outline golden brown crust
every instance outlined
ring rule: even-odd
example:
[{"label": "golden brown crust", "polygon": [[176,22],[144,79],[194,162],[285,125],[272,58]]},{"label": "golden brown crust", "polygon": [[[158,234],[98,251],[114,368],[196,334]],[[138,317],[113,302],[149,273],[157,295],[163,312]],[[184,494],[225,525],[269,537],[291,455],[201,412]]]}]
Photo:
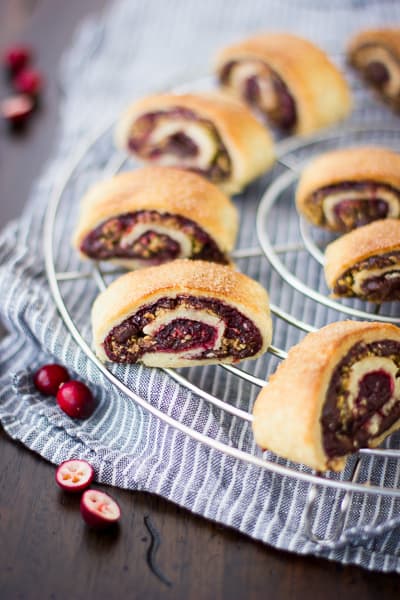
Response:
[{"label": "golden brown crust", "polygon": [[73,244],[78,251],[85,236],[101,223],[109,218],[130,212],[142,210],[154,210],[179,215],[192,220],[214,239],[222,252],[229,253],[234,247],[238,226],[238,213],[230,199],[217,187],[197,174],[169,167],[147,167],[130,172],[123,172],[106,181],[100,182],[91,187],[82,200],[80,216],[74,236]]},{"label": "golden brown crust", "polygon": [[387,184],[400,189],[400,154],[385,148],[373,146],[362,146],[328,152],[318,156],[311,161],[302,172],[296,192],[296,204],[299,211],[307,216],[311,220],[313,220],[307,205],[312,194],[321,188],[345,182],[370,181]]},{"label": "golden brown crust", "polygon": [[[94,343],[97,355],[103,360],[107,360],[102,344],[111,329],[133,314],[140,308],[153,303],[164,297],[174,297],[181,294],[214,298],[233,306],[253,321],[260,331],[263,341],[261,351],[254,358],[264,353],[270,344],[272,335],[272,324],[270,315],[268,294],[259,283],[227,266],[200,261],[177,260],[170,263],[127,273],[113,282],[108,288],[97,297],[92,310],[92,323]],[[213,360],[196,362],[192,360],[178,366],[187,366],[217,362]],[[223,362],[233,362],[228,359]]]},{"label": "golden brown crust", "polygon": [[215,127],[230,157],[232,165],[232,173],[229,179],[217,185],[227,193],[237,193],[248,183],[259,176],[271,167],[275,159],[273,139],[267,129],[261,125],[244,104],[238,101],[216,93],[179,94],[159,94],[145,97],[131,105],[121,117],[117,126],[115,138],[118,146],[129,151],[127,146],[133,123],[140,116],[148,112],[166,110],[173,107],[182,107],[193,111],[200,117],[209,120]]},{"label": "golden brown crust", "polygon": [[342,236],[327,246],[325,253],[325,275],[327,283],[330,288],[334,288],[338,280],[348,269],[365,259],[395,250],[400,251],[400,220],[394,219],[386,219],[377,221],[352,231]]},{"label": "golden brown crust", "polygon": [[298,120],[295,132],[300,135],[304,135],[331,124],[347,116],[351,109],[351,96],[349,88],[343,76],[322,50],[307,40],[287,33],[267,33],[257,35],[223,49],[217,57],[216,64],[217,71],[221,70],[225,64],[233,60],[258,59],[268,64],[279,76],[287,86],[296,103]]},{"label": "golden brown crust", "polygon": [[378,98],[386,102],[396,112],[400,111],[400,29],[383,28],[361,31],[349,41],[347,54],[349,63],[358,71],[368,86],[372,88]]},{"label": "golden brown crust", "polygon": [[381,29],[370,29],[362,31],[353,36],[350,41],[348,47],[348,54],[351,59],[354,52],[356,52],[361,47],[365,45],[373,45],[382,46],[388,49],[398,58],[400,58],[400,28],[383,28]]},{"label": "golden brown crust", "polygon": [[322,442],[322,433],[320,419],[327,391],[333,371],[353,346],[361,341],[368,343],[384,339],[388,339],[400,342],[400,329],[391,324],[343,321],[330,324],[319,330],[306,336],[301,343],[295,346],[289,351],[288,358],[282,362],[256,400],[253,412],[254,417],[253,428],[256,441],[262,448],[269,449],[279,455],[321,471],[330,468],[337,470],[344,468],[346,457],[341,457],[331,463],[325,453]]}]

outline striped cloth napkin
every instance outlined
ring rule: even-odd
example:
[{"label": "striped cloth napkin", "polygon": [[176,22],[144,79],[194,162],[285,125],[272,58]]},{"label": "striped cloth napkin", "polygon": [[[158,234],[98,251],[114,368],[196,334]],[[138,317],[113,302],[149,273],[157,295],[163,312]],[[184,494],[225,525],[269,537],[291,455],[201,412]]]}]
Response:
[{"label": "striped cloth napkin", "polygon": [[[130,99],[151,90],[166,88],[183,75],[187,82],[206,72],[216,49],[249,33],[262,29],[293,31],[320,44],[342,65],[344,42],[356,29],[400,21],[400,5],[397,1],[254,0],[250,2],[217,0],[157,1],[122,0],[111,6],[104,16],[84,22],[61,66],[60,86],[64,94],[61,111],[62,125],[56,156],[35,186],[22,218],[5,228],[0,239],[0,314],[9,334],[0,344],[0,421],[10,436],[55,464],[74,456],[84,458],[94,466],[98,481],[119,487],[154,492],[198,514],[234,528],[275,547],[303,554],[311,554],[380,571],[400,570],[400,516],[398,500],[355,494],[341,538],[329,544],[311,538],[307,531],[305,508],[310,485],[292,477],[284,477],[234,459],[195,441],[148,413],[112,386],[75,343],[56,310],[45,275],[42,244],[44,215],[50,197],[70,166],[70,159],[101,125],[111,121]],[[249,425],[220,411],[158,371],[136,366],[129,368],[114,366],[112,371],[136,393],[172,417],[211,438],[257,454]],[[63,194],[55,232],[57,243],[55,262],[58,271],[75,270],[79,265],[68,244],[79,198],[88,185],[109,171],[113,147],[109,129],[89,146],[70,176]],[[55,359],[94,389],[99,406],[90,420],[74,422],[55,407],[54,400],[41,397],[32,386],[32,372],[40,365]],[[285,285],[263,256],[240,260],[239,267],[269,288],[273,303],[316,326],[345,316],[313,303]],[[217,367],[187,369],[184,374],[198,386],[245,410],[250,410],[258,389]],[[60,284],[66,304],[85,339],[90,339],[89,311],[97,290],[91,278]],[[343,493],[320,487],[312,517],[313,532],[323,540],[330,537],[337,521]],[[257,203],[265,187],[280,169],[255,184],[237,202],[241,212],[240,248],[253,245]],[[400,469],[395,460],[364,461],[360,477],[395,488],[400,480]],[[283,243],[296,235],[292,211],[285,201],[273,212],[269,223],[275,243]],[[318,266],[310,259],[293,253],[286,258],[293,269],[315,289],[324,290]],[[390,124],[394,119],[368,95],[355,113],[366,123],[373,117]],[[303,337],[301,332],[276,319],[274,344],[286,349]],[[277,359],[270,356],[242,367],[264,379],[276,368]],[[285,466],[287,461],[271,456],[270,460]],[[393,435],[391,445],[400,439]]]}]

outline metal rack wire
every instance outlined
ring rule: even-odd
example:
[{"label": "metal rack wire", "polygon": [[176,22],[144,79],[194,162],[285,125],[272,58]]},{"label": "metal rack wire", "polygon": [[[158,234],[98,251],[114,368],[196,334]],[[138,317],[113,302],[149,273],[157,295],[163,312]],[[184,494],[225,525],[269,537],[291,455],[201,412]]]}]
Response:
[{"label": "metal rack wire", "polygon": [[[285,477],[293,478],[310,484],[305,511],[305,532],[311,540],[327,546],[332,546],[345,536],[345,524],[353,494],[360,493],[372,496],[400,498],[400,489],[358,481],[361,462],[366,457],[399,458],[400,449],[361,449],[347,480],[340,480],[331,476],[306,471],[295,465],[286,466],[262,456],[249,453],[210,437],[188,426],[157,408],[130,389],[95,356],[89,344],[82,336],[71,312],[64,303],[62,283],[85,279],[91,280],[100,292],[107,286],[107,279],[119,273],[118,269],[106,269],[99,264],[91,264],[89,268],[63,271],[57,270],[54,250],[58,243],[56,225],[64,190],[68,187],[71,177],[90,148],[108,131],[107,127],[84,144],[69,166],[53,195],[47,209],[44,231],[44,248],[46,268],[50,288],[57,307],[67,327],[79,347],[113,385],[142,407],[169,425],[198,441],[227,455]],[[313,238],[311,229],[305,224],[301,223],[302,242],[274,245],[267,233],[265,223],[280,194],[295,183],[301,166],[300,162],[293,163],[288,158],[294,150],[301,149],[309,145],[317,146],[325,140],[339,137],[337,131],[305,140],[293,139],[278,145],[278,161],[285,170],[268,188],[259,203],[256,226],[261,248],[238,249],[234,255],[236,259],[245,258],[250,259],[264,255],[286,283],[312,300],[353,317],[400,323],[400,318],[384,314],[376,314],[335,301],[308,286],[292,273],[280,258],[290,252],[309,252],[319,263],[323,263],[323,255],[319,246]],[[315,508],[319,492],[324,487],[343,492],[335,531],[328,536],[320,537],[313,530]],[[207,391],[197,386],[177,371],[165,369],[169,377],[218,409],[250,424],[253,418],[251,413],[224,401]],[[272,303],[271,312],[278,318],[290,326],[305,332],[316,330],[314,326],[299,319]],[[259,387],[266,385],[266,381],[232,365],[221,365],[217,368],[222,368],[251,385]],[[107,166],[108,176],[121,170],[125,159],[116,154]],[[272,345],[267,352],[280,359],[286,358],[286,351]],[[352,128],[353,132],[368,132],[371,128]],[[400,145],[400,129],[396,134]]]}]

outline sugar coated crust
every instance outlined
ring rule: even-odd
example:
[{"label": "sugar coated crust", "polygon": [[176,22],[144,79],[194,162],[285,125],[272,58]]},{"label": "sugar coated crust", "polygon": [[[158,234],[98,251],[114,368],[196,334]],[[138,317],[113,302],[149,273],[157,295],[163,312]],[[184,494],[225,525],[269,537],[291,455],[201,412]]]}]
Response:
[{"label": "sugar coated crust", "polygon": [[218,73],[229,61],[249,59],[258,59],[265,62],[277,73],[287,86],[296,103],[298,119],[295,131],[298,135],[304,135],[331,124],[346,117],[351,110],[352,104],[350,89],[344,77],[337,67],[331,62],[325,52],[308,40],[288,33],[262,33],[225,48],[217,55],[215,67]]},{"label": "sugar coated crust", "polygon": [[158,94],[145,97],[131,105],[123,114],[118,122],[115,134],[115,139],[117,146],[129,151],[128,144],[132,127],[137,118],[149,112],[166,110],[178,107],[185,108],[193,111],[198,117],[207,119],[214,125],[231,159],[232,169],[230,177],[217,185],[227,193],[237,193],[248,183],[266,171],[274,164],[275,154],[273,139],[270,133],[253,115],[244,103],[219,93],[198,93],[196,94]]},{"label": "sugar coated crust", "polygon": [[325,276],[327,283],[330,288],[334,288],[337,282],[346,271],[356,264],[373,256],[378,256],[395,250],[400,251],[400,220],[396,219],[383,219],[369,224],[354,230],[340,237],[328,245],[325,252]]},{"label": "sugar coated crust", "polygon": [[331,151],[318,156],[310,161],[302,173],[296,191],[296,204],[299,211],[310,217],[307,204],[312,194],[321,188],[345,182],[352,182],[371,181],[390,185],[400,190],[400,154],[386,148],[375,146],[363,146]]},{"label": "sugar coated crust", "polygon": [[[334,460],[328,458],[323,447],[322,431],[320,419],[329,385],[334,369],[354,345],[360,342],[370,343],[385,339],[400,342],[400,329],[391,324],[370,322],[344,321],[330,324],[315,332],[309,334],[297,345],[290,350],[287,359],[283,361],[257,398],[253,410],[253,429],[256,441],[260,446],[288,459],[321,471],[329,469],[341,470],[345,467],[346,457],[338,457]],[[372,445],[377,446],[390,433],[386,431],[383,436],[374,440]],[[389,431],[393,431],[400,426],[397,421]]]},{"label": "sugar coated crust", "polygon": [[[263,339],[262,347],[254,358],[264,353],[270,344],[272,336],[272,323],[270,314],[268,294],[259,283],[227,266],[201,261],[192,261],[184,259],[161,265],[127,273],[117,279],[103,292],[95,300],[92,310],[92,324],[94,344],[98,356],[103,360],[107,360],[103,347],[104,339],[114,327],[133,315],[141,308],[165,297],[173,298],[182,294],[197,297],[204,297],[217,299],[235,308],[250,319],[258,328]],[[215,360],[198,363],[189,360],[186,366],[216,362]],[[226,362],[233,362],[228,358]]]},{"label": "sugar coated crust", "polygon": [[107,180],[99,182],[90,188],[82,199],[80,214],[73,239],[73,245],[78,251],[85,236],[104,221],[112,217],[141,210],[150,210],[182,216],[195,222],[214,239],[223,253],[230,253],[234,246],[238,228],[238,212],[230,199],[217,187],[199,175],[184,170],[167,167],[146,167],[133,171],[121,173]]},{"label": "sugar coated crust", "polygon": [[370,29],[359,32],[352,37],[348,45],[348,54],[351,60],[352,55],[361,47],[365,45],[373,45],[382,46],[390,50],[396,57],[400,58],[400,28],[382,28],[378,29]]}]

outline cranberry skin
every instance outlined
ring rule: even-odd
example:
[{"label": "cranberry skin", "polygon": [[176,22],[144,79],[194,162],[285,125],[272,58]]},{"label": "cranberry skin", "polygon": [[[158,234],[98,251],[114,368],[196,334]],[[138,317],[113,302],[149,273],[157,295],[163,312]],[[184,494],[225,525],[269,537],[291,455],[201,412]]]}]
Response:
[{"label": "cranberry skin", "polygon": [[97,529],[103,529],[111,526],[115,524],[119,521],[121,514],[120,508],[117,502],[112,497],[105,493],[98,490],[89,489],[84,492],[81,499],[80,508],[81,514],[85,522],[91,527]]},{"label": "cranberry skin", "polygon": [[83,419],[88,418],[95,411],[95,401],[91,391],[84,383],[74,380],[70,380],[62,385],[58,390],[56,398],[58,404],[61,409],[72,418]]},{"label": "cranberry skin", "polygon": [[34,383],[36,388],[43,394],[51,396],[56,396],[60,386],[70,379],[68,372],[63,366],[56,364],[48,364],[41,367],[34,375]]},{"label": "cranberry skin", "polygon": [[38,96],[41,92],[43,88],[43,78],[41,74],[38,70],[32,69],[24,69],[16,75],[16,76],[13,80],[13,85],[16,91],[23,94],[27,94],[33,97]]},{"label": "cranberry skin", "polygon": [[31,48],[22,45],[18,46],[11,47],[7,50],[3,58],[3,62],[5,67],[8,72],[15,75],[17,73],[27,66],[31,60],[32,56]]},{"label": "cranberry skin", "polygon": [[89,487],[94,478],[94,469],[87,461],[79,459],[71,459],[60,464],[56,471],[56,477],[55,475],[56,482],[64,491],[73,492],[73,493],[82,491]]}]

